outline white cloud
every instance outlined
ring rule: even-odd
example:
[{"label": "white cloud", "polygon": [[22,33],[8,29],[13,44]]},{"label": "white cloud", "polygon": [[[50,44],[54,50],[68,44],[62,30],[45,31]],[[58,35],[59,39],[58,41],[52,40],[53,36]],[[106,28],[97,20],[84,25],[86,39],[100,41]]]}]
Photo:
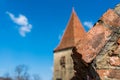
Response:
[{"label": "white cloud", "polygon": [[59,34],[58,39],[61,40],[65,30],[64,30]]},{"label": "white cloud", "polygon": [[51,70],[53,73],[54,71],[54,67],[52,65]]},{"label": "white cloud", "polygon": [[93,27],[93,23],[89,21],[85,21],[84,24],[84,26],[88,27],[89,29]]},{"label": "white cloud", "polygon": [[62,34],[59,34],[58,39],[61,40],[62,36]]},{"label": "white cloud", "polygon": [[17,17],[15,17],[15,15],[9,12],[6,12],[6,14],[8,14],[12,21],[18,25],[19,26],[18,30],[21,36],[24,37],[27,35],[25,34],[31,32],[32,26],[28,21],[27,17],[21,14]]}]

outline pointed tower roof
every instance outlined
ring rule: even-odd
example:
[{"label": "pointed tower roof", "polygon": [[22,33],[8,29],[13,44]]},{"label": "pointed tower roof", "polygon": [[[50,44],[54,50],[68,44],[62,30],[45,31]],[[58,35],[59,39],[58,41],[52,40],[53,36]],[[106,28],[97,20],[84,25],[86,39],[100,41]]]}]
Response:
[{"label": "pointed tower roof", "polygon": [[76,43],[80,40],[81,36],[82,38],[86,32],[85,31],[76,13],[73,7],[72,12],[72,13],[69,21],[65,31],[59,44],[55,50],[53,51],[57,51],[65,49],[74,47]]}]

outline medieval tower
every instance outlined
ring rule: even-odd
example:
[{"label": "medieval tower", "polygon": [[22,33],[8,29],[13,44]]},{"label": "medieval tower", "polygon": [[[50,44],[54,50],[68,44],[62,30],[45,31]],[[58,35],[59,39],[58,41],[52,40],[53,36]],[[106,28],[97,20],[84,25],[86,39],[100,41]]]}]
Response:
[{"label": "medieval tower", "polygon": [[54,76],[53,80],[71,80],[71,79],[74,75],[73,62],[71,57],[72,51],[72,49],[80,39],[81,38],[85,35],[86,32],[85,31],[75,11],[74,10],[73,8],[72,13],[70,19],[63,35],[61,40],[59,44],[54,51]]}]

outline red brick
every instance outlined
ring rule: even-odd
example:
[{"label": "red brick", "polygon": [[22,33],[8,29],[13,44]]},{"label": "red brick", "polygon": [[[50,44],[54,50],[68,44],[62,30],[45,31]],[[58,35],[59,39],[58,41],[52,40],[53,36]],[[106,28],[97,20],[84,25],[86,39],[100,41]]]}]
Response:
[{"label": "red brick", "polygon": [[120,44],[116,50],[115,50],[113,54],[120,54]]},{"label": "red brick", "polygon": [[120,80],[120,70],[113,70],[111,69],[107,70],[103,69],[101,70],[97,70],[97,71],[101,78],[101,80],[104,80],[105,77],[111,78],[111,80],[114,79]]},{"label": "red brick", "polygon": [[82,56],[82,58],[85,62],[90,63],[98,54],[101,49],[105,44],[108,40],[107,36],[108,37],[111,33],[111,30],[110,30],[102,25],[103,24],[98,24],[92,28],[82,40],[81,38],[81,40],[76,47],[77,48],[77,52],[81,54]]},{"label": "red brick", "polygon": [[120,25],[120,17],[111,9],[109,9],[101,18],[102,21],[104,21],[104,23],[109,25],[110,27],[110,25],[114,27],[119,27]]},{"label": "red brick", "polygon": [[110,61],[109,59],[110,65],[115,66],[120,66],[120,58],[118,57],[110,57]]},{"label": "red brick", "polygon": [[120,37],[117,42],[119,45],[120,43]]}]

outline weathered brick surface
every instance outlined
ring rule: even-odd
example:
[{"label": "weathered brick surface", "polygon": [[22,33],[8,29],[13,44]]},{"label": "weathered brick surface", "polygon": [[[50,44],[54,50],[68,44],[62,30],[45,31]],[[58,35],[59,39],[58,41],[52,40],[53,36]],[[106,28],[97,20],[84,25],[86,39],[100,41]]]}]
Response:
[{"label": "weathered brick surface", "polygon": [[72,79],[73,80],[100,80],[99,76],[96,71],[92,65],[93,64],[88,64],[82,59],[82,55],[77,52],[76,53],[76,48],[73,48],[73,50],[74,54],[70,55],[72,56],[74,65],[75,75]]},{"label": "weathered brick surface", "polygon": [[[81,39],[77,44],[73,51],[72,57],[74,62],[74,69],[76,72],[74,78],[79,78],[75,80],[120,80],[120,4],[119,6],[118,6],[114,10],[110,9],[101,17],[95,25],[86,35],[86,36]],[[84,75],[84,79],[83,77]],[[90,74],[92,75],[89,75]],[[80,79],[81,78],[83,79]]]},{"label": "weathered brick surface", "polygon": [[120,58],[118,57],[117,57],[113,56],[115,57],[110,57],[109,61],[111,66],[120,66]]},{"label": "weathered brick surface", "polygon": [[117,54],[115,55],[120,54],[120,45],[115,49],[117,50],[114,50],[113,54]]},{"label": "weathered brick surface", "polygon": [[110,9],[99,19],[101,20],[106,24],[113,27],[119,27],[120,25],[120,17],[111,9]]},{"label": "weathered brick surface", "polygon": [[120,37],[117,41],[118,44],[120,44]]},{"label": "weathered brick surface", "polygon": [[110,70],[100,69],[102,70],[97,70],[98,74],[99,74],[101,79],[104,80],[120,80],[120,70]]},{"label": "weathered brick surface", "polygon": [[82,58],[85,62],[89,63],[94,59],[101,49],[106,43],[109,39],[109,37],[112,33],[112,32],[109,28],[105,27],[102,23],[97,23],[87,34],[83,39],[79,41],[78,45],[76,46],[77,50],[78,53],[82,54]]}]

